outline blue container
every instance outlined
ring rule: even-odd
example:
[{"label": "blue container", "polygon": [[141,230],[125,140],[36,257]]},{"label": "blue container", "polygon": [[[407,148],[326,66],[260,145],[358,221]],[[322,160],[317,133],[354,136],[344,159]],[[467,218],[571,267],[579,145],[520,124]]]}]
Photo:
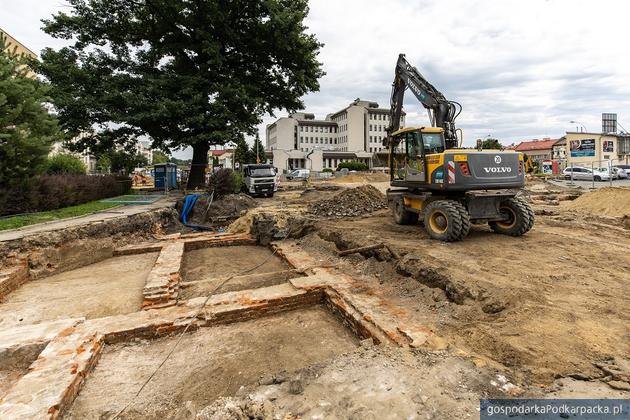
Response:
[{"label": "blue container", "polygon": [[159,190],[170,189],[176,188],[177,184],[177,165],[173,163],[161,163],[159,164],[155,164],[153,170],[154,176],[155,188]]}]

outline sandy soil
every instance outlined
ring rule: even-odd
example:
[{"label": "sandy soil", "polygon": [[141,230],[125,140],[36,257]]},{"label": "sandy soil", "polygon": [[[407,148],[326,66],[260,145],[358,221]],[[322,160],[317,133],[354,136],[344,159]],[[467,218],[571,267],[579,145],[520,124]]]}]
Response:
[{"label": "sandy soil", "polygon": [[292,380],[278,384],[271,383],[242,390],[239,397],[221,399],[199,413],[197,419],[258,418],[349,419],[455,419],[479,418],[479,399],[491,395],[497,397],[505,395],[503,391],[493,386],[492,382],[503,385],[497,377],[486,370],[477,368],[467,359],[439,353],[410,352],[398,348],[369,346],[337,357],[330,362],[303,369],[289,376]]},{"label": "sandy soil", "polygon": [[[418,320],[449,340],[453,346],[502,365],[530,383],[548,385],[555,377],[578,373],[590,376],[602,376],[593,363],[616,355],[627,358],[630,353],[630,307],[627,299],[630,268],[630,233],[614,226],[593,228],[587,219],[575,219],[575,216],[539,217],[533,230],[522,238],[515,238],[494,234],[487,226],[474,226],[468,238],[456,244],[431,241],[421,226],[400,226],[395,224],[386,210],[372,217],[320,222],[320,230],[301,240],[303,247],[331,261],[339,261],[333,254],[339,246],[359,246],[382,241],[417,260],[417,266],[430,268],[444,277],[439,281],[427,273],[417,275],[402,271],[395,261],[382,261],[383,255],[367,259],[357,255],[347,258],[344,268],[363,276],[364,281],[384,291],[394,303],[413,310]],[[461,303],[453,303],[453,297],[463,296]]]},{"label": "sandy soil", "polygon": [[[188,281],[209,280],[236,274],[266,273],[286,270],[291,268],[283,259],[275,255],[270,258],[272,252],[269,248],[258,246],[236,246],[234,247],[215,247],[193,250],[185,253],[183,264],[183,277],[184,281]],[[261,263],[267,260],[263,265],[247,273],[242,272]]]},{"label": "sandy soil", "polygon": [[[213,402],[217,397],[234,395],[241,386],[255,383],[262,377],[285,371],[291,371],[327,360],[338,354],[354,350],[359,342],[333,316],[319,306],[292,312],[251,321],[212,328],[205,328],[184,337],[177,350],[134,402],[122,418],[155,419],[172,418],[189,400],[195,407],[202,407]],[[177,337],[169,337],[149,342],[145,341],[108,347],[77,398],[67,418],[86,419],[96,419],[113,414],[129,401],[174,344]]]},{"label": "sandy soil", "polygon": [[38,323],[42,321],[78,317],[95,318],[138,311],[142,303],[142,292],[146,279],[157,257],[157,253],[125,256],[111,258],[98,263],[26,283],[22,287],[10,294],[4,302],[0,304],[0,328],[17,325]]}]

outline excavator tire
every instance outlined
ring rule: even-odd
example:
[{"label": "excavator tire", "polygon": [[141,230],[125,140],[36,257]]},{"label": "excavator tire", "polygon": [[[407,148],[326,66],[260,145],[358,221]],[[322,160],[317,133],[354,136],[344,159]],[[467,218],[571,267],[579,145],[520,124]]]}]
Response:
[{"label": "excavator tire", "polygon": [[460,203],[452,200],[439,200],[431,202],[427,205],[424,211],[424,226],[431,238],[448,242],[458,241],[463,239],[468,234],[470,227],[470,221],[468,213]]},{"label": "excavator tire", "polygon": [[497,221],[489,222],[490,227],[497,233],[513,236],[520,236],[526,233],[533,227],[534,221],[534,213],[529,204],[525,201],[515,197],[502,201],[499,207],[501,213],[508,215],[508,219],[505,221]]},{"label": "excavator tire", "polygon": [[454,202],[455,205],[460,213],[462,221],[462,239],[467,236],[470,230],[471,224],[470,217],[468,211],[465,207],[465,206],[458,202]]},{"label": "excavator tire", "polygon": [[402,198],[394,201],[392,209],[394,220],[397,224],[402,225],[408,225],[415,224],[418,222],[419,214],[409,211],[405,209],[404,204]]}]

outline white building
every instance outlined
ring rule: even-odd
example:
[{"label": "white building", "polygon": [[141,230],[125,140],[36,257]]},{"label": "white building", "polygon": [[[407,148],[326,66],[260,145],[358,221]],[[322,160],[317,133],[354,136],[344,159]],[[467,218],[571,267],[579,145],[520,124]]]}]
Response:
[{"label": "white building", "polygon": [[151,141],[145,140],[139,140],[136,144],[136,152],[146,158],[149,165],[153,163],[153,151],[151,147]]},{"label": "white building", "polygon": [[[69,154],[74,156],[78,158],[82,161],[85,166],[87,173],[92,173],[96,172],[96,167],[97,161],[95,157],[90,154],[89,150],[79,153],[71,151],[64,147],[64,144],[61,142],[55,142],[52,146],[48,156],[52,156],[59,154]],[[77,140],[82,138],[86,134],[81,134],[71,141],[75,142]]]},{"label": "white building", "polygon": [[[316,120],[314,114],[306,113],[296,113],[281,118],[266,127],[266,152],[276,167],[286,170],[297,168],[304,168],[320,171],[325,168],[335,169],[339,163],[350,160],[358,160],[372,166],[372,156],[383,149],[382,141],[386,134],[386,128],[389,124],[389,109],[379,108],[378,103],[357,99],[344,109],[328,115],[324,120]],[[404,127],[404,113],[399,126]]]}]

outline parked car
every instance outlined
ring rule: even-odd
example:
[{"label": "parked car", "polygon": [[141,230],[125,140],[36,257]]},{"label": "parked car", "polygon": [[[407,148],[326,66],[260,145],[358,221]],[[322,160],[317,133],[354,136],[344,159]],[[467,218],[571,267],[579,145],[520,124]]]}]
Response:
[{"label": "parked car", "polygon": [[[609,171],[609,168],[605,167],[601,167],[599,168],[594,168],[593,170],[594,180],[597,181],[609,181],[611,177],[611,175]],[[615,175],[613,173],[612,178],[615,179]]]},{"label": "parked car", "polygon": [[563,170],[563,175],[565,179],[584,180],[606,181],[610,179],[610,176],[608,172],[608,168],[594,168],[594,169],[582,167],[568,167]]},{"label": "parked car", "polygon": [[305,180],[309,178],[310,174],[310,170],[306,169],[298,169],[293,171],[286,175],[287,180]]},{"label": "parked car", "polygon": [[617,175],[619,179],[628,179],[630,175],[630,165],[624,165],[629,167],[627,168],[629,169],[624,169],[623,167],[619,166],[614,166],[612,171],[616,172]]}]

